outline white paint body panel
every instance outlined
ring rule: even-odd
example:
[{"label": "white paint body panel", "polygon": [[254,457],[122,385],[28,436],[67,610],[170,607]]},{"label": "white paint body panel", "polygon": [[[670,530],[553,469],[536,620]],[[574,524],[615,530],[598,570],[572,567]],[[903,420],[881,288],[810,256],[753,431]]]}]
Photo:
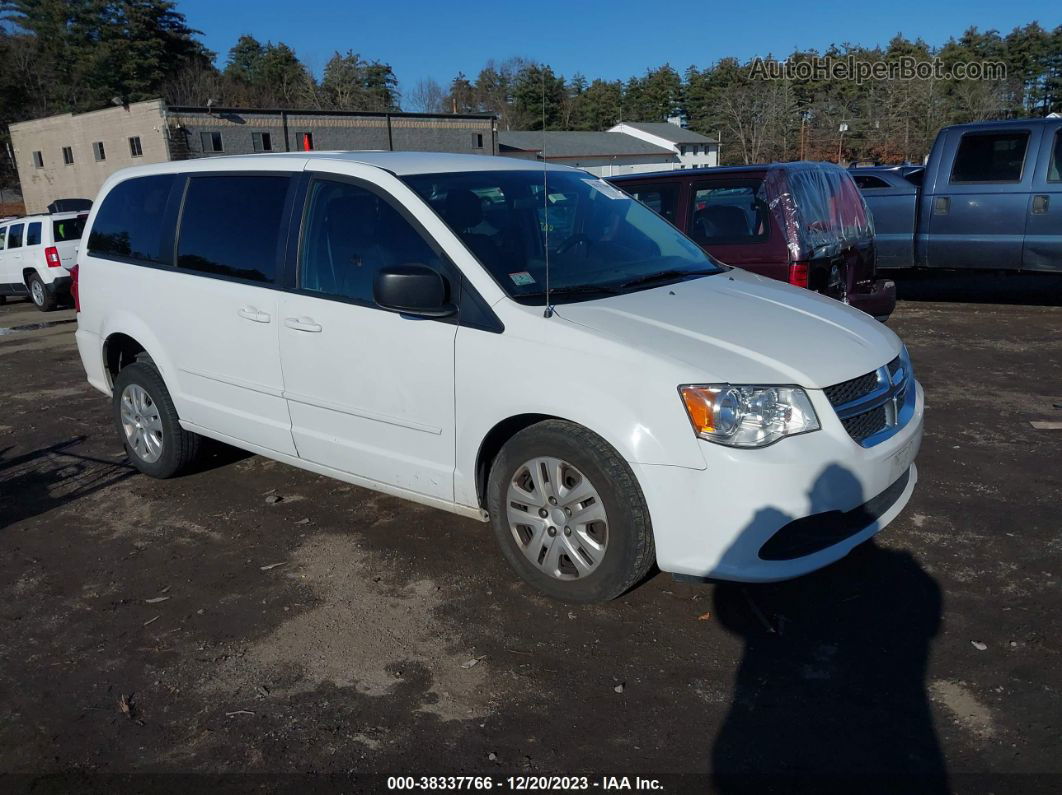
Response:
[{"label": "white paint body panel", "polygon": [[[453,233],[395,174],[524,166],[517,160],[422,154],[305,153],[164,164],[119,173],[105,185],[95,207],[114,183],[134,174],[222,169],[323,171],[369,180],[411,211],[497,314],[505,332],[495,333],[299,294],[81,257],[78,344],[91,384],[109,391],[101,350],[108,336],[119,331],[139,341],[157,362],[186,427],[288,463],[469,516],[482,516],[475,469],[483,440],[495,425],[520,414],[547,415],[580,423],[603,437],[630,463],[649,505],[661,569],[684,574],[759,581],[796,576],[837,559],[892,520],[909,498],[917,476],[912,466],[922,435],[923,397],[919,386],[915,416],[897,435],[872,448],[862,448],[846,433],[821,388],[870,372],[896,357],[902,346],[894,333],[868,316],[814,293],[737,271],[594,301],[560,305],[554,315],[511,301]],[[822,429],[754,450],[735,450],[697,439],[676,390],[681,383],[795,384],[808,390]],[[900,500],[873,524],[840,544],[793,561],[763,561],[755,554],[766,538],[789,520],[828,510],[850,510],[887,489],[910,466],[912,478]],[[287,318],[311,318],[322,332],[302,333],[283,324]],[[237,312],[247,306],[270,315],[270,323],[247,322]]]}]

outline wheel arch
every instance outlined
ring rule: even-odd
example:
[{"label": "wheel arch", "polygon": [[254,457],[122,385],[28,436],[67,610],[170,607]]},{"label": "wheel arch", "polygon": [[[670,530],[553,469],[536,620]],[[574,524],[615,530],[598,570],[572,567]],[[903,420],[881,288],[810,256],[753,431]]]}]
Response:
[{"label": "wheel arch", "polygon": [[130,316],[116,317],[108,324],[101,335],[103,339],[102,349],[104,368],[108,384],[113,389],[114,381],[119,371],[139,358],[147,357],[156,366],[172,394],[176,385],[172,383],[172,369],[163,347],[150,329],[137,318]]},{"label": "wheel arch", "polygon": [[474,473],[475,479],[476,495],[479,507],[486,510],[487,504],[487,486],[493,462],[504,445],[515,435],[526,428],[543,421],[552,419],[570,421],[556,415],[539,413],[525,413],[511,416],[496,423],[482,439],[477,454]]}]

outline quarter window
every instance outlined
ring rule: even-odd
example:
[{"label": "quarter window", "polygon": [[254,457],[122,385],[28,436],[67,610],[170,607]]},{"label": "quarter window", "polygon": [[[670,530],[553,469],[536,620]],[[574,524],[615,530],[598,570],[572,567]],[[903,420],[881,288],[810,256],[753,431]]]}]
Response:
[{"label": "quarter window", "polygon": [[42,152],[40,151],[35,151],[32,153],[33,163],[35,168],[43,168],[44,164]]},{"label": "quarter window", "polygon": [[271,133],[267,132],[253,132],[252,135],[253,150],[256,152],[268,152],[273,151]]},{"label": "quarter window", "polygon": [[132,157],[139,157],[143,155],[141,140],[139,136],[129,137],[130,153]]},{"label": "quarter window", "polygon": [[973,133],[964,135],[960,142],[951,174],[951,183],[972,182],[1017,182],[1021,180],[1029,133],[1024,131],[999,133]]},{"label": "quarter window", "polygon": [[1056,134],[1048,174],[1048,181],[1055,182],[1062,181],[1062,173],[1059,172],[1062,170],[1062,128]]},{"label": "quarter window", "polygon": [[283,212],[290,183],[288,176],[208,176],[190,178],[183,207],[178,247],[178,267],[195,271],[256,282],[272,283],[275,278],[284,216]]},{"label": "quarter window", "polygon": [[18,223],[10,226],[8,235],[7,246],[8,249],[22,248],[24,224]]},{"label": "quarter window", "polygon": [[102,161],[106,159],[105,147],[102,141],[92,143],[94,158],[97,161]]},{"label": "quarter window", "polygon": [[387,202],[367,189],[346,183],[316,180],[312,186],[299,262],[301,289],[369,304],[373,304],[373,280],[382,267],[418,262],[441,271],[443,263],[417,230]]},{"label": "quarter window", "polygon": [[218,153],[223,151],[222,133],[215,131],[209,132],[202,132],[201,137],[202,151],[206,153]]},{"label": "quarter window", "polygon": [[6,248],[6,241],[7,237],[8,229],[7,227],[0,227],[0,252]]},{"label": "quarter window", "polygon": [[766,205],[759,195],[759,184],[715,183],[696,190],[693,200],[689,235],[701,245],[724,244],[736,244],[765,241],[768,237],[769,223]]},{"label": "quarter window", "polygon": [[41,241],[41,230],[42,226],[41,222],[32,222],[27,225],[26,238],[26,247],[40,245]]},{"label": "quarter window", "polygon": [[68,147],[62,147],[62,151],[63,159],[65,165],[72,165],[74,162],[72,147],[66,146]]},{"label": "quarter window", "polygon": [[115,186],[106,196],[96,216],[90,232],[88,246],[89,254],[95,256],[126,258],[155,263],[171,264],[171,253],[160,252],[166,205],[175,176],[167,174],[130,179]]}]

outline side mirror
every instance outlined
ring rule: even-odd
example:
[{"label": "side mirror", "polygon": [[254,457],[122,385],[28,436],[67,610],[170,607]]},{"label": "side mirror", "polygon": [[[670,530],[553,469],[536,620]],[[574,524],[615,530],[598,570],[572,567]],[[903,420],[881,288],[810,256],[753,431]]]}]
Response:
[{"label": "side mirror", "polygon": [[415,263],[382,268],[375,276],[373,288],[374,301],[380,307],[386,310],[414,316],[437,318],[453,315],[457,310],[448,300],[448,285],[446,279],[438,272],[424,265]]}]

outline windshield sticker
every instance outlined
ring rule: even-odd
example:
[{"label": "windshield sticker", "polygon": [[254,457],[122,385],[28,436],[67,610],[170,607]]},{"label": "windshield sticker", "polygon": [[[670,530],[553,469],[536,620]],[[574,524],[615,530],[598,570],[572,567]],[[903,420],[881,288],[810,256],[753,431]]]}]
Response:
[{"label": "windshield sticker", "polygon": [[526,271],[511,273],[508,275],[515,285],[520,286],[524,286],[534,284],[535,280],[528,271]]},{"label": "windshield sticker", "polygon": [[583,179],[582,181],[602,194],[611,199],[627,199],[628,197],[622,192],[603,180],[599,179]]}]

